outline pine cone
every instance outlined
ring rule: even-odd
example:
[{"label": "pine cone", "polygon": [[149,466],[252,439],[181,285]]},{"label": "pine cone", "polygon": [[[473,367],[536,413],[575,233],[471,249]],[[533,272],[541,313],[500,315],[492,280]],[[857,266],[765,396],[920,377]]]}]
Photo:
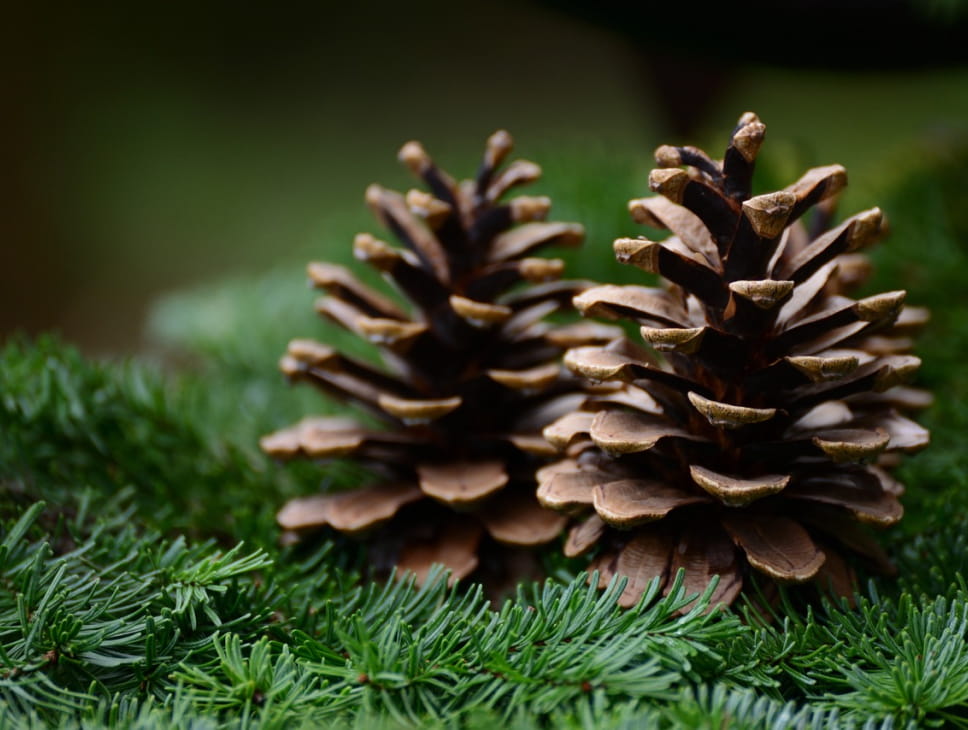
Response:
[{"label": "pine cone", "polygon": [[384,426],[374,429],[347,418],[311,418],[262,439],[263,450],[278,458],[350,458],[369,466],[380,478],[371,485],[347,492],[291,500],[278,514],[279,525],[292,532],[328,526],[345,533],[364,533],[370,538],[375,562],[414,571],[422,581],[433,562],[445,563],[455,577],[465,577],[479,565],[479,549],[492,542],[523,547],[543,544],[560,534],[566,518],[540,507],[534,496],[534,470],[556,453],[541,436],[541,428],[582,403],[581,382],[558,364],[566,347],[614,339],[616,328],[585,321],[557,327],[545,322],[547,315],[571,305],[572,297],[589,283],[560,280],[562,260],[529,257],[535,250],[550,245],[577,246],[584,236],[580,224],[543,222],[550,208],[549,198],[520,196],[500,203],[506,191],[539,178],[540,167],[521,159],[499,169],[512,147],[511,135],[501,130],[490,137],[476,179],[457,183],[436,166],[416,141],[403,146],[399,159],[424,181],[430,192],[412,190],[405,196],[372,184],[364,197],[376,216],[406,248],[400,251],[364,233],[354,240],[354,255],[384,274],[413,306],[411,313],[361,283],[346,268],[317,262],[308,266],[312,283],[329,294],[315,305],[320,313],[379,348],[384,368],[345,356],[327,345],[305,340],[292,340],[280,366],[290,380],[310,382],[335,398],[360,406]]},{"label": "pine cone", "polygon": [[900,484],[874,461],[884,453],[917,451],[928,443],[928,432],[899,413],[925,404],[900,384],[916,371],[921,361],[907,354],[898,334],[924,319],[903,309],[904,292],[897,291],[855,300],[844,295],[859,281],[856,251],[878,240],[886,230],[880,209],[866,211],[819,235],[809,235],[797,221],[809,208],[836,195],[846,183],[845,169],[837,165],[812,169],[784,191],[751,196],[752,172],[766,127],[750,112],[741,117],[721,163],[692,147],[659,147],[649,186],[663,196],[630,201],[634,220],[673,232],[664,242],[623,238],[613,244],[618,260],[665,277],[668,287],[602,286],[585,291],[574,302],[585,315],[636,321],[647,347],[622,338],[605,347],[587,346],[569,350],[565,363],[575,372],[595,380],[627,383],[624,393],[590,397],[583,406],[545,429],[546,438],[566,452],[566,458],[539,471],[539,499],[546,507],[589,516],[571,530],[564,552],[571,557],[599,548],[593,563],[603,584],[618,573],[629,577],[621,602],[632,605],[654,577],[666,582],[683,567],[688,589],[700,591],[715,574],[721,577],[712,601],[733,602],[754,571],[770,579],[764,584],[816,582],[819,587],[849,595],[855,578],[843,555],[854,552],[876,570],[891,572],[890,560],[863,526],[886,527],[901,519]]}]

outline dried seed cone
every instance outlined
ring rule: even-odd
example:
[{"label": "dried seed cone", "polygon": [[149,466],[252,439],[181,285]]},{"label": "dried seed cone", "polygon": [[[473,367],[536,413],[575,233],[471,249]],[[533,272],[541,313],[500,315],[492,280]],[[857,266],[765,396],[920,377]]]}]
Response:
[{"label": "dried seed cone", "polygon": [[277,517],[283,529],[299,532],[327,526],[345,533],[361,533],[370,538],[376,561],[414,572],[422,580],[434,561],[447,565],[456,577],[467,576],[480,564],[479,550],[490,543],[532,547],[560,535],[566,518],[540,507],[534,496],[534,470],[555,453],[541,436],[541,428],[582,402],[579,380],[558,364],[567,346],[609,341],[616,329],[588,322],[553,327],[546,316],[565,307],[588,283],[559,280],[564,262],[530,255],[547,245],[576,246],[584,236],[580,224],[544,222],[550,206],[549,198],[520,196],[502,202],[506,192],[540,177],[538,165],[520,160],[501,167],[513,144],[508,132],[491,135],[476,178],[458,183],[436,166],[418,142],[403,146],[398,157],[428,188],[402,194],[372,184],[365,198],[378,220],[398,239],[401,249],[363,233],[354,240],[354,255],[391,281],[409,304],[405,308],[363,284],[343,267],[317,262],[308,267],[313,284],[327,293],[315,306],[321,314],[376,346],[382,356],[383,367],[345,356],[328,345],[306,340],[292,340],[280,367],[291,380],[309,382],[337,399],[363,407],[381,426],[373,428],[347,418],[311,418],[262,439],[263,450],[278,458],[350,458],[371,467],[378,479],[357,490],[299,498],[285,505]]},{"label": "dried seed cone", "polygon": [[812,169],[783,191],[751,196],[752,173],[766,127],[749,112],[740,118],[721,163],[692,147],[659,147],[649,186],[660,195],[629,203],[635,221],[672,231],[667,240],[620,239],[613,244],[618,260],[664,277],[667,287],[600,286],[582,293],[574,302],[585,315],[630,320],[640,326],[643,345],[623,338],[605,346],[578,347],[567,352],[566,363],[577,375],[628,386],[621,394],[590,396],[583,406],[545,429],[546,438],[565,452],[565,458],[540,470],[538,497],[545,506],[586,517],[570,531],[565,550],[571,557],[593,550],[603,584],[616,573],[629,577],[622,603],[632,605],[654,577],[666,582],[683,567],[688,588],[699,591],[718,574],[714,602],[732,603],[755,572],[768,579],[762,584],[817,582],[821,588],[849,595],[854,577],[844,555],[857,554],[876,570],[892,571],[889,559],[864,527],[887,527],[901,519],[901,486],[877,461],[886,454],[917,451],[928,443],[928,432],[903,415],[926,404],[925,395],[902,385],[920,366],[905,337],[925,320],[922,310],[904,310],[904,291],[895,291],[855,300],[847,295],[863,279],[865,264],[854,254],[886,233],[882,213],[875,207],[830,229],[811,233],[798,221],[816,204],[827,206],[847,182],[844,169],[837,165]]}]

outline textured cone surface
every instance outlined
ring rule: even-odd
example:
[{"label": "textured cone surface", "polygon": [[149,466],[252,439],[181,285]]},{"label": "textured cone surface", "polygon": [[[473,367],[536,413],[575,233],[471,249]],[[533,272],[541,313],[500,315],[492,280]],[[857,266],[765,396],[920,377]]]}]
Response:
[{"label": "textured cone surface", "polygon": [[349,269],[329,263],[309,265],[311,283],[326,294],[315,306],[320,314],[371,343],[382,354],[383,366],[360,361],[312,340],[292,340],[280,366],[290,380],[310,383],[339,400],[366,410],[382,426],[370,427],[346,418],[311,418],[262,438],[262,449],[278,458],[350,458],[374,467],[386,479],[346,493],[314,495],[292,501],[279,512],[278,521],[286,530],[303,532],[324,526],[368,537],[379,555],[390,555],[389,564],[425,578],[432,562],[443,562],[457,578],[496,561],[492,556],[482,561],[479,551],[497,544],[531,547],[559,536],[566,518],[541,506],[535,496],[534,471],[556,453],[540,434],[544,427],[579,404],[584,396],[579,380],[559,363],[566,347],[607,342],[621,334],[616,328],[585,322],[557,325],[546,320],[589,284],[560,280],[563,262],[532,255],[545,246],[577,246],[584,234],[579,224],[545,222],[551,202],[546,198],[521,196],[505,200],[508,190],[537,179],[541,169],[525,160],[502,165],[512,146],[506,131],[490,137],[477,177],[458,183],[437,167],[419,144],[411,141],[400,150],[400,159],[426,186],[403,195],[373,184],[366,190],[366,203],[399,244],[394,246],[363,233],[353,243],[355,256],[381,273],[400,294],[405,306],[363,284]]},{"label": "textured cone surface", "polygon": [[753,113],[741,117],[721,162],[692,147],[659,147],[649,186],[659,195],[630,202],[635,221],[672,232],[663,242],[623,237],[613,245],[618,260],[664,278],[664,288],[604,285],[585,290],[574,303],[587,316],[629,320],[639,327],[644,343],[622,341],[570,349],[564,360],[570,369],[593,380],[625,384],[621,398],[590,394],[581,407],[545,428],[545,435],[566,457],[539,472],[538,499],[547,507],[587,517],[571,530],[565,549],[570,556],[590,552],[603,581],[617,573],[629,578],[621,603],[633,605],[654,578],[667,585],[685,567],[687,587],[699,591],[716,575],[720,577],[713,601],[732,602],[758,573],[759,584],[815,582],[819,588],[850,592],[852,572],[843,556],[854,554],[876,569],[890,571],[890,563],[864,526],[887,527],[901,519],[901,486],[888,472],[899,452],[915,452],[928,444],[928,432],[907,417],[930,402],[930,396],[905,385],[921,362],[910,354],[911,336],[927,321],[924,310],[904,308],[904,291],[858,299],[850,297],[871,269],[861,250],[881,239],[887,228],[876,208],[831,226],[834,200],[847,182],[844,169],[836,165],[812,169],[784,190],[753,197],[751,175],[766,128]]}]

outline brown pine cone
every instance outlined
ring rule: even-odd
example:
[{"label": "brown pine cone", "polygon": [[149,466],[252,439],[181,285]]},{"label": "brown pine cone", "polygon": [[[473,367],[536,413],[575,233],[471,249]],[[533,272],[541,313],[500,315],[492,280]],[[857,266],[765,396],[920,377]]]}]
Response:
[{"label": "brown pine cone", "polygon": [[444,563],[456,578],[471,574],[485,554],[501,565],[522,565],[521,555],[485,547],[541,545],[559,536],[566,518],[540,506],[535,498],[534,470],[556,453],[540,435],[543,427],[582,402],[581,382],[559,364],[566,347],[611,340],[617,329],[588,322],[559,325],[548,322],[549,314],[571,307],[572,298],[589,283],[561,280],[563,261],[532,256],[540,247],[580,245],[584,231],[578,224],[544,222],[551,204],[547,197],[503,197],[511,189],[539,178],[540,167],[522,159],[501,167],[513,144],[509,134],[501,130],[490,137],[476,178],[458,183],[436,166],[418,142],[403,146],[398,156],[428,187],[402,195],[373,184],[365,193],[369,207],[405,248],[399,250],[365,233],[354,239],[354,254],[388,278],[407,301],[406,308],[359,282],[345,267],[314,262],[308,269],[312,282],[328,294],[315,305],[321,314],[379,348],[382,367],[351,358],[322,343],[292,340],[280,367],[291,380],[309,382],[337,399],[360,406],[380,425],[376,428],[348,418],[311,418],[262,439],[263,450],[278,458],[353,459],[366,465],[377,476],[371,484],[351,491],[294,499],[279,512],[278,521],[285,530],[301,532],[325,527],[368,537],[374,561],[414,572],[422,581],[433,562]]},{"label": "brown pine cone", "polygon": [[856,251],[877,241],[886,230],[880,209],[865,211],[832,228],[809,236],[797,222],[810,208],[836,195],[846,184],[845,170],[837,165],[812,169],[784,191],[751,196],[753,170],[766,128],[753,113],[742,116],[720,163],[694,147],[659,147],[649,186],[662,196],[630,201],[634,220],[673,232],[661,244],[642,238],[615,241],[617,260],[663,276],[666,288],[600,285],[575,298],[584,315],[630,320],[639,325],[645,346],[624,339],[605,346],[583,346],[568,351],[565,363],[576,373],[598,381],[627,384],[622,395],[590,397],[582,407],[545,429],[546,438],[567,453],[564,459],[539,471],[539,500],[546,506],[586,518],[571,530],[564,552],[571,557],[593,550],[603,585],[615,573],[629,577],[621,602],[632,605],[654,577],[667,584],[679,568],[685,568],[687,588],[702,591],[713,576],[720,576],[713,600],[732,603],[754,572],[780,583],[814,582],[849,595],[855,578],[843,555],[853,552],[875,569],[891,572],[890,560],[865,528],[890,526],[902,518],[901,485],[875,462],[881,455],[917,451],[928,444],[928,432],[901,414],[925,404],[921,393],[901,386],[921,365],[899,338],[924,319],[922,312],[904,310],[904,292],[896,291],[855,300],[846,295],[858,281]]}]

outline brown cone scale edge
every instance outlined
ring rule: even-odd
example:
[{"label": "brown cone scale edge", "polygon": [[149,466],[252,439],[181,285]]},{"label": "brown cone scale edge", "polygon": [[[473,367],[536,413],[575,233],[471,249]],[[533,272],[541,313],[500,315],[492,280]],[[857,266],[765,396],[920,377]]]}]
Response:
[{"label": "brown cone scale edge", "polygon": [[404,195],[373,184],[366,189],[365,202],[390,235],[388,242],[363,232],[352,241],[355,258],[379,272],[398,293],[396,299],[370,288],[344,266],[314,262],[307,267],[311,284],[325,294],[315,305],[319,314],[371,344],[382,355],[382,365],[361,361],[313,340],[293,339],[279,366],[291,382],[307,382],[340,402],[360,408],[374,418],[376,427],[347,418],[310,418],[262,438],[262,449],[279,459],[352,459],[381,476],[349,492],[311,495],[292,500],[278,512],[279,526],[298,535],[326,527],[365,538],[384,563],[376,567],[412,571],[422,582],[433,563],[442,563],[459,579],[487,564],[501,563],[502,545],[532,547],[554,540],[565,528],[566,518],[541,506],[535,496],[535,471],[555,456],[555,450],[542,436],[542,429],[581,402],[584,391],[579,379],[560,363],[566,348],[606,343],[621,335],[617,327],[582,321],[561,324],[547,320],[550,314],[571,308],[571,300],[591,283],[562,280],[563,261],[534,256],[544,247],[580,245],[584,234],[581,225],[546,221],[552,201],[542,196],[505,197],[513,189],[538,179],[541,168],[522,159],[503,165],[513,145],[509,134],[500,130],[489,138],[476,178],[459,182],[439,168],[417,141],[404,144],[398,157],[424,184]]},{"label": "brown cone scale edge", "polygon": [[858,251],[880,240],[887,231],[882,212],[875,207],[832,226],[835,199],[846,184],[846,172],[839,164],[813,168],[784,190],[752,196],[753,167],[767,128],[753,113],[743,114],[720,161],[693,147],[660,146],[649,184],[655,196],[632,200],[628,207],[635,222],[670,231],[665,241],[622,237],[613,244],[617,261],[662,277],[662,286],[602,284],[577,295],[575,305],[584,316],[633,323],[643,339],[574,347],[565,354],[565,366],[594,382],[624,385],[621,398],[589,394],[582,405],[543,430],[563,458],[538,472],[538,500],[577,519],[564,546],[567,555],[589,554],[602,586],[615,574],[629,579],[619,602],[632,606],[655,578],[668,588],[679,567],[685,569],[686,590],[703,591],[712,577],[719,576],[712,604],[733,602],[757,573],[760,585],[809,583],[849,595],[854,579],[848,555],[883,573],[893,568],[868,528],[886,528],[900,520],[902,486],[890,473],[900,452],[912,453],[928,445],[928,432],[908,417],[931,402],[930,395],[907,385],[921,362],[910,354],[911,336],[928,321],[926,310],[905,306],[903,291],[853,299],[850,294],[870,275],[870,262]]}]

